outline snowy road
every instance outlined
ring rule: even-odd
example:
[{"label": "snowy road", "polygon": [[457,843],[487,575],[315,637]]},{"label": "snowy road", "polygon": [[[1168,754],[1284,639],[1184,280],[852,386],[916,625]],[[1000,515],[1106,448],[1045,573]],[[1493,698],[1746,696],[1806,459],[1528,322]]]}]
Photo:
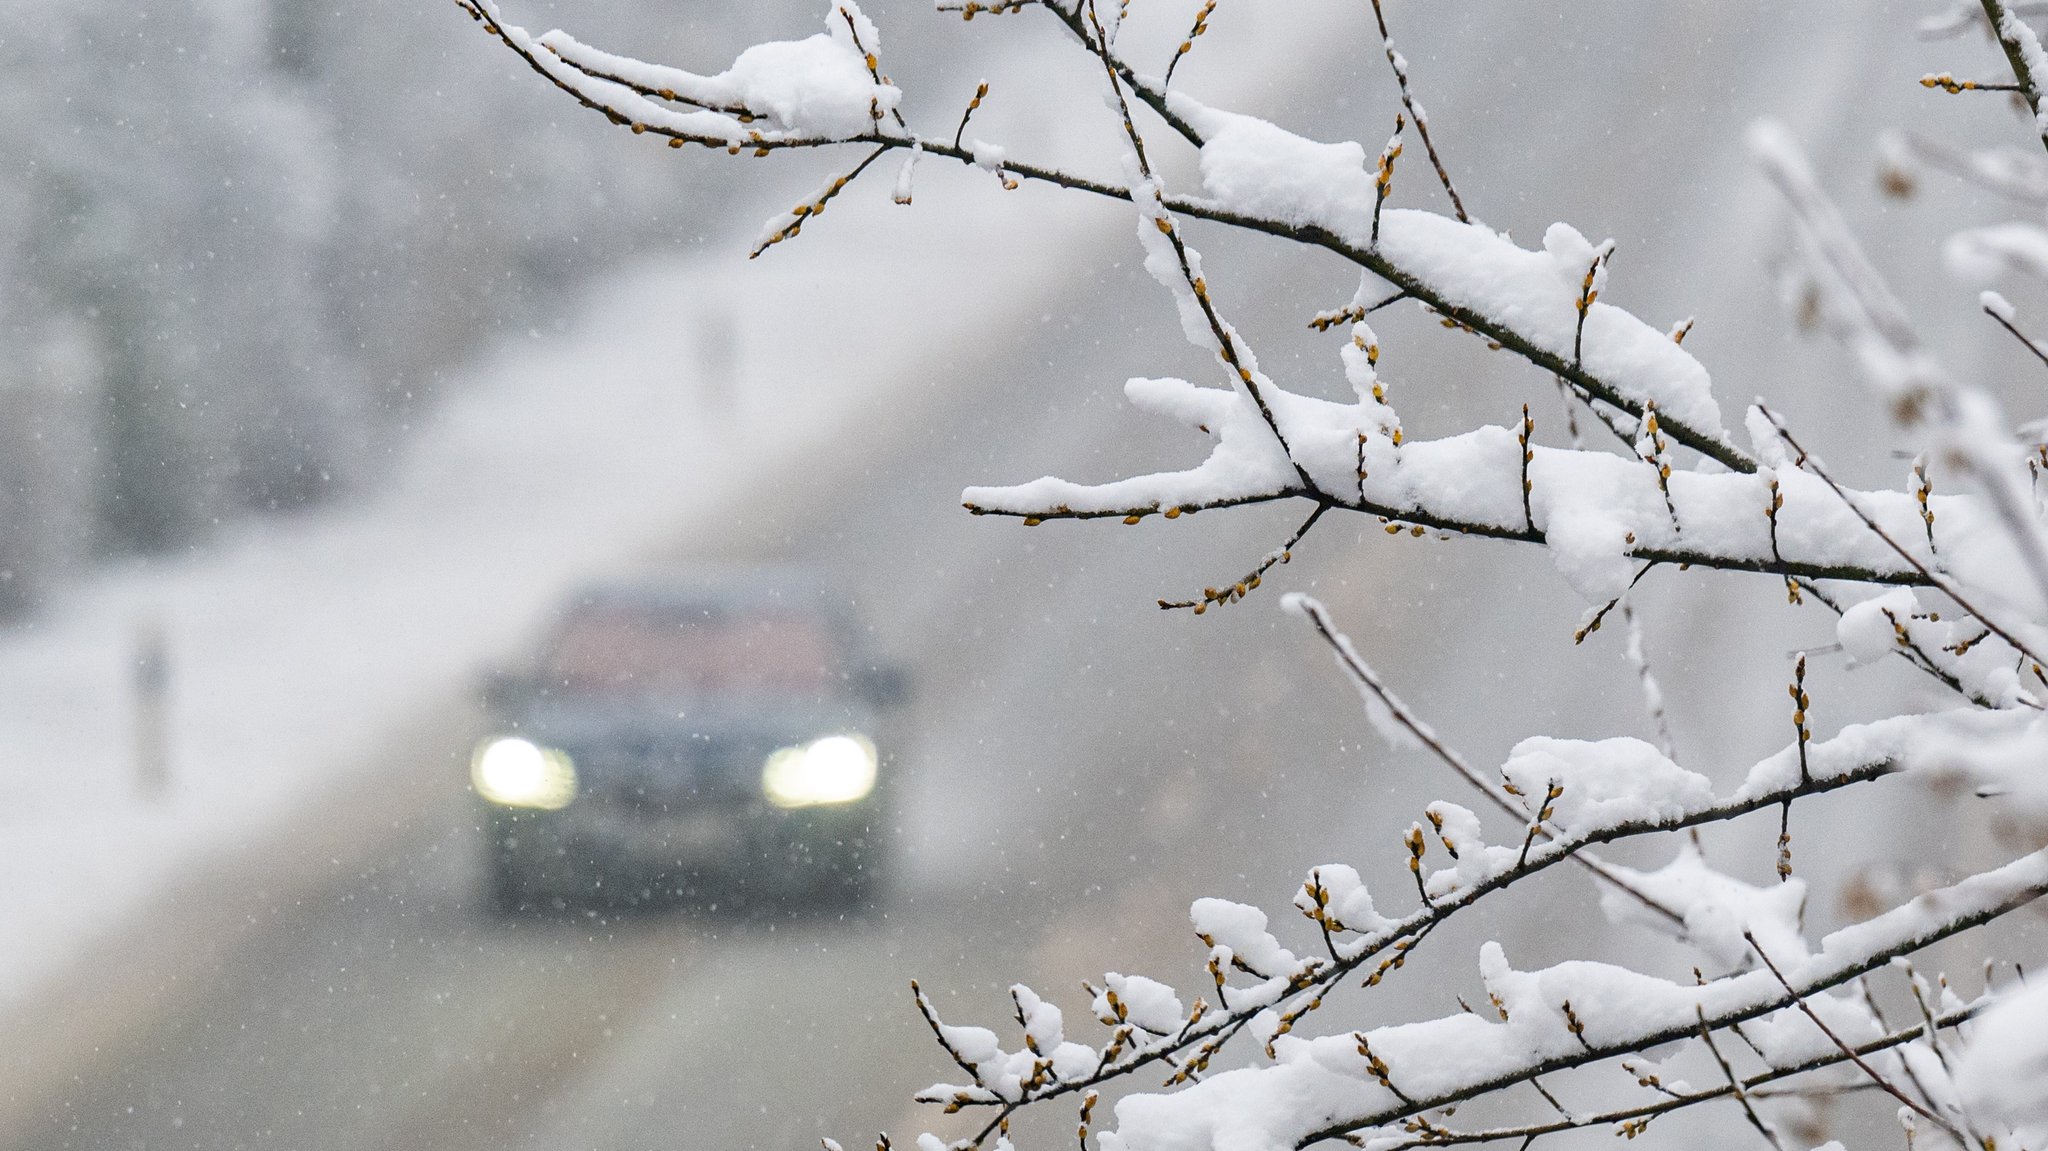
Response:
[{"label": "snowy road", "polygon": [[[1161,553],[1151,538],[1108,560],[1084,533],[1039,533],[947,512],[960,474],[1043,465],[1086,467],[1099,447],[1062,434],[1088,385],[1076,347],[1044,377],[1073,380],[1057,408],[1021,380],[980,399],[921,403],[920,426],[889,428],[890,412],[854,418],[843,439],[879,450],[849,454],[776,497],[745,501],[678,548],[697,558],[788,557],[791,539],[827,569],[849,573],[885,644],[917,671],[918,778],[911,784],[906,895],[867,921],[633,917],[621,922],[495,924],[476,910],[478,847],[458,761],[473,721],[454,713],[414,734],[412,761],[388,773],[405,791],[371,801],[404,825],[287,904],[252,893],[240,911],[254,920],[210,961],[203,988],[138,1030],[109,1038],[92,1072],[45,1103],[33,1141],[55,1147],[153,1146],[166,1137],[205,1147],[255,1143],[306,1148],[674,1145],[800,1147],[817,1135],[899,1127],[906,1085],[940,1070],[903,992],[913,974],[990,1010],[1011,979],[1067,988],[1107,963],[1143,959],[1134,942],[1160,937],[1178,960],[1178,911],[1225,860],[1186,859],[1186,844],[1256,840],[1258,827],[1216,828],[1226,797],[1263,784],[1276,791],[1350,772],[1341,751],[1354,725],[1344,692],[1319,659],[1261,657],[1262,692],[1304,688],[1323,701],[1301,726],[1300,774],[1263,779],[1252,746],[1271,732],[1230,707],[1194,706],[1163,729],[1104,700],[1156,713],[1181,689],[1155,680],[1160,653],[1224,627],[1268,631],[1271,612],[1201,622],[1158,616],[1148,600],[1204,569],[1193,554],[1218,548],[1230,564],[1263,548],[1274,521],[1222,522],[1186,554]],[[1267,889],[1325,852],[1303,841],[1262,878]],[[987,419],[1027,432],[993,460],[977,430]],[[1109,291],[1141,313],[1155,301],[1126,273]],[[1096,878],[1111,834],[1137,864]],[[778,1104],[776,1084],[834,1083],[832,1091]],[[1243,674],[1220,666],[1192,677],[1216,686]],[[1115,797],[1099,804],[1075,796],[1084,783]],[[234,871],[242,883],[267,865],[260,857]],[[912,437],[938,449],[894,450]]]},{"label": "snowy road", "polygon": [[[917,675],[902,892],[877,917],[738,920],[711,915],[496,924],[475,909],[477,845],[457,763],[476,721],[452,699],[428,704],[334,826],[257,844],[162,912],[211,929],[197,961],[168,983],[113,980],[86,993],[135,997],[126,1025],[93,1032],[64,1080],[10,1093],[0,1144],[56,1148],[697,1147],[793,1149],[907,1127],[907,1095],[945,1070],[907,1003],[906,980],[919,975],[961,1016],[1003,1016],[1002,988],[1017,978],[1063,994],[1106,967],[1186,976],[1191,958],[1174,927],[1191,896],[1214,893],[1279,904],[1306,866],[1332,858],[1383,863],[1421,801],[1445,791],[1421,759],[1384,753],[1321,652],[1264,598],[1196,620],[1148,606],[1233,576],[1291,528],[1293,509],[1271,508],[1127,528],[978,521],[953,510],[962,484],[1056,474],[1099,479],[1138,462],[1188,462],[1195,445],[1124,410],[1113,386],[1126,375],[1204,370],[1171,329],[1167,302],[1139,272],[1124,220],[1108,207],[1072,250],[1091,251],[1082,291],[1032,284],[978,338],[920,348],[912,378],[850,413],[816,454],[714,510],[697,509],[660,550],[695,558],[808,559],[846,577],[881,638]],[[1760,210],[1755,180],[1670,187],[1669,171],[1740,173],[1739,127],[1759,110],[1804,108],[1793,124],[1844,171],[1902,94],[1886,75],[1849,83],[1838,72],[1881,53],[1915,76],[1921,49],[1898,26],[1830,30],[1816,42],[1810,13],[1690,28],[1678,51],[1668,29],[1601,11],[1572,28],[1508,4],[1506,12],[1404,36],[1469,202],[1527,241],[1556,217],[1623,241],[1613,297],[1658,322],[1699,313],[1697,342],[1727,404],[1827,358],[1745,333],[1780,331],[1761,278],[1772,236],[1743,234],[1732,222]],[[1328,524],[1268,586],[1316,590],[1375,657],[1399,662],[1401,688],[1483,763],[1520,733],[1610,734],[1585,718],[1634,690],[1615,650],[1567,650],[1580,608],[1553,578],[1492,545],[1388,540],[1373,523]],[[1776,746],[1777,734],[1722,722],[1732,710],[1774,715],[1777,681],[1717,686],[1688,675],[1730,612],[1762,611],[1778,593],[1730,579],[1686,599],[1651,588],[1645,613],[1675,689],[1680,746],[1720,766]],[[1224,308],[1259,340],[1267,369],[1337,379],[1331,340],[1300,331],[1301,318],[1349,297],[1353,279],[1327,264],[1237,263],[1258,246],[1218,237],[1206,251]],[[1418,316],[1390,315],[1380,330],[1406,418],[1427,429],[1455,408],[1511,413],[1533,382]],[[1282,94],[1270,111],[1320,133],[1374,136],[1351,103],[1309,108]],[[1042,252],[1029,234],[994,237],[978,270],[1023,281]],[[1380,120],[1385,79],[1364,54],[1333,74]],[[914,230],[848,239],[865,216],[828,224],[804,244],[916,243]],[[1586,107],[1540,110],[1558,75],[1584,78]],[[1613,99],[1653,73],[1668,87],[1664,103]],[[1516,82],[1531,44],[1555,44],[1541,71]],[[1640,143],[1624,168],[1607,156],[1608,134]],[[1460,973],[1471,952],[1461,935],[1440,953]],[[1629,264],[1700,274],[1629,280]],[[1558,941],[1506,939],[1511,950],[1557,951]],[[1778,639],[1737,655],[1769,667]],[[1831,88],[1839,105],[1800,97]]]}]

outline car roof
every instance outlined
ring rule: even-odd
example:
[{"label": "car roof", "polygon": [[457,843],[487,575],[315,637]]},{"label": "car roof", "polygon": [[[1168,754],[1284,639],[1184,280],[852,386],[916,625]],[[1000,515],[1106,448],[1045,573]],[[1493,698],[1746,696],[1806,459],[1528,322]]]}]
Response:
[{"label": "car roof", "polygon": [[588,583],[571,596],[564,614],[573,615],[580,608],[637,608],[668,612],[743,612],[779,608],[797,609],[842,622],[849,616],[847,597],[834,593],[828,581],[812,569],[790,565],[694,565],[609,578]]}]

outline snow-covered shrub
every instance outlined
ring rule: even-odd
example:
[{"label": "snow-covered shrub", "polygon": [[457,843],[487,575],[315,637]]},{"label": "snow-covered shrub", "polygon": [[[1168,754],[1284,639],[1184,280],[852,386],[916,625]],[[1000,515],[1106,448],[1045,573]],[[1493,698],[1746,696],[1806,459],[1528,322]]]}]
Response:
[{"label": "snow-covered shrub", "polygon": [[[1796,222],[1809,311],[1843,342],[1914,463],[1899,490],[1851,489],[1763,402],[1729,420],[1679,327],[1661,330],[1603,299],[1613,249],[1560,222],[1529,248],[1471,218],[1413,100],[1408,65],[1378,24],[1404,110],[1384,148],[1309,140],[1258,117],[1210,106],[1171,83],[1216,5],[1204,4],[1163,75],[1144,74],[1119,52],[1122,0],[939,0],[941,12],[1048,17],[1085,55],[1121,125],[1122,179],[1110,181],[1028,161],[965,135],[986,85],[963,112],[914,108],[881,69],[881,34],[851,0],[830,4],[810,37],[755,45],[716,74],[648,63],[508,23],[493,0],[458,0],[476,22],[571,98],[638,134],[737,154],[856,147],[859,161],[763,228],[754,255],[792,238],[878,160],[900,152],[893,198],[911,201],[916,163],[944,160],[1129,204],[1148,271],[1174,300],[1186,339],[1216,359],[1218,380],[1132,379],[1132,404],[1199,429],[1214,445],[1195,467],[1090,484],[1053,478],[964,492],[974,515],[1133,521],[1274,500],[1308,505],[1298,531],[1241,578],[1161,606],[1201,613],[1242,601],[1325,515],[1372,515],[1391,533],[1480,536],[1539,548],[1589,604],[1578,638],[1597,630],[1651,569],[1719,568],[1777,577],[1791,600],[1833,613],[1840,648],[1856,661],[1899,660],[1949,693],[1950,707],[1812,734],[1803,654],[1787,675],[1790,743],[1724,790],[1642,740],[1525,739],[1499,768],[1477,766],[1448,745],[1366,664],[1321,603],[1296,593],[1279,600],[1327,643],[1383,736],[1433,754],[1483,805],[1433,802],[1404,837],[1414,890],[1371,892],[1351,865],[1314,868],[1292,900],[1306,944],[1285,945],[1265,910],[1215,898],[1192,905],[1210,984],[1191,996],[1147,977],[1112,973],[1089,989],[1088,1009],[1106,1031],[1082,1043],[1058,1006],[1018,985],[1012,1034],[944,1021],[921,991],[915,1002],[959,1076],[918,1094],[941,1111],[981,1118],[960,1137],[921,1136],[924,1151],[1009,1146],[1015,1117],[1072,1107],[1084,1151],[1280,1151],[1339,1140],[1374,1149],[1516,1141],[1584,1129],[1636,1138],[1665,1116],[1701,1106],[1698,1120],[1745,1124],[1782,1151],[1808,1136],[1800,1104],[1857,1092],[1896,1112],[1908,1138],[1983,1148],[2048,1145],[2048,999],[2020,988],[2024,963],[1986,971],[1977,997],[1914,971],[1909,957],[2023,907],[2048,890],[2048,849],[1901,898],[1818,940],[1805,931],[1806,882],[1793,870],[1789,817],[1799,802],[1897,775],[1968,781],[1992,812],[2026,811],[2048,793],[2048,546],[2037,482],[2048,457],[2038,427],[2015,434],[1988,392],[1947,371],[1858,247],[1784,127],[1756,124],[1749,145]],[[1693,949],[1692,979],[1670,980],[1626,965],[1579,960],[1523,971],[1493,942],[1475,956],[1486,998],[1439,1017],[1349,1030],[1325,1024],[1334,997],[1369,995],[1450,919],[1561,863],[1587,872],[1609,917],[1659,930]],[[1531,417],[1428,440],[1408,435],[1379,375],[1374,311],[1412,305],[1540,369],[1610,442],[1539,444]],[[1342,258],[1361,270],[1357,295],[1311,323],[1338,334],[1348,400],[1320,399],[1271,376],[1216,303],[1190,223],[1261,233]],[[1930,22],[1932,31],[1990,30],[2015,78],[1997,83],[1928,76],[1929,88],[2014,92],[2041,125],[2048,61],[2033,30],[1997,0]],[[1754,814],[1780,821],[1774,880],[1755,886],[1713,867],[1692,830]],[[1933,163],[2048,201],[2043,160],[1942,153],[1893,146],[1894,183]],[[2048,231],[2022,223],[1957,236],[1952,264],[2048,270]],[[1669,863],[1640,870],[1604,858],[1606,846],[1640,838],[1672,844]],[[1395,182],[1440,182],[1453,214],[1389,206]],[[1169,146],[1195,149],[1199,187],[1169,187],[1159,154]],[[2048,361],[2010,302],[1987,292],[1983,310]]]}]

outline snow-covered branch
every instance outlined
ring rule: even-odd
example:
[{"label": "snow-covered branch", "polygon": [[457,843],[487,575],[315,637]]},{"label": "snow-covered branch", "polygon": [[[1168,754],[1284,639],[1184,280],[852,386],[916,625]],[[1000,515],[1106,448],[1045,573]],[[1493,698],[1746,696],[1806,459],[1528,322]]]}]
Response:
[{"label": "snow-covered branch", "polygon": [[[1223,1075],[1190,1090],[1210,1093],[1201,1103],[1176,1102],[1176,1127],[1190,1111],[1223,1116],[1276,1110],[1244,1106],[1247,1097],[1268,1091],[1325,1096],[1334,1115],[1319,1125],[1300,1122],[1265,1132],[1264,1146],[1301,1146],[1374,1128],[1547,1074],[1687,1039],[1703,1026],[1715,1030],[1790,1010],[1795,1000],[1808,999],[1960,932],[1974,928],[2048,893],[2048,851],[2027,856],[1826,938],[1817,953],[1790,970],[1791,993],[1762,969],[1688,988],[1606,965],[1573,963],[1529,973],[1514,971],[1495,947],[1482,954],[1482,969],[1505,1017],[1496,1023],[1470,1013],[1368,1033],[1376,1048],[1426,1069],[1406,1086],[1407,1102],[1357,1075],[1355,1052],[1343,1049],[1344,1036],[1292,1044],[1276,1066]],[[1130,1130],[1123,1145],[1137,1151],[1218,1144],[1213,1139],[1155,1138],[1148,1124],[1152,1096],[1136,1096],[1118,1107]],[[1785,1044],[1785,1062],[1807,1062],[1819,1054],[1820,1042],[1810,1036]],[[1584,1026],[1574,1031],[1562,1008],[1575,1000]],[[1588,1004],[1611,1004],[1618,1017],[1606,1018]]]},{"label": "snow-covered branch", "polygon": [[[945,160],[1086,194],[1129,213],[1147,270],[1176,304],[1183,335],[1215,363],[1213,380],[1137,377],[1123,386],[1130,403],[1209,437],[1206,456],[1174,471],[966,488],[962,500],[975,515],[1128,522],[1285,499],[1309,504],[1299,528],[1240,578],[1160,606],[1206,610],[1245,599],[1333,511],[1377,516],[1390,536],[1466,535],[1538,546],[1589,608],[1579,640],[1618,608],[1631,627],[1629,656],[1664,741],[1523,739],[1494,774],[1482,774],[1399,701],[1318,604],[1290,597],[1331,646],[1390,745],[1423,745],[1509,822],[1492,843],[1482,816],[1452,801],[1430,802],[1398,838],[1416,906],[1384,914],[1351,863],[1314,868],[1293,901],[1313,932],[1307,948],[1284,945],[1260,909],[1210,898],[1190,909],[1210,984],[1191,1002],[1156,979],[1110,972],[1088,998],[1107,1035],[1094,1045],[1070,1037],[1058,1006],[1021,985],[1010,992],[1021,1042],[945,1020],[920,989],[915,1004],[963,1081],[928,1087],[919,1099],[982,1121],[962,1139],[922,1138],[922,1151],[1010,1145],[1012,1117],[1057,1099],[1080,1105],[1080,1141],[1108,1151],[1284,1151],[1339,1137],[1378,1150],[1537,1137],[1601,1125],[1633,1138],[1660,1115],[1721,1099],[1783,1151],[1767,1102],[1833,1068],[1954,1146],[2048,1146],[2048,1118],[2025,1103],[2048,1095],[2047,1006],[2008,992],[1969,1004],[1910,979],[1919,1026],[1887,1025],[1865,977],[2048,893],[2048,853],[2036,852],[1874,912],[1810,945],[1790,841],[1794,805],[1896,776],[1900,787],[1962,781],[2004,812],[2040,806],[2048,751],[2048,537],[2037,487],[2048,458],[2038,426],[2017,438],[1986,386],[1951,374],[1881,277],[1784,128],[1758,125],[1750,146],[1796,225],[1815,314],[1843,343],[1913,460],[1898,488],[1851,487],[1806,447],[1807,436],[1758,400],[1731,433],[1706,368],[1684,345],[1691,320],[1664,329],[1606,301],[1616,247],[1555,223],[1532,248],[1478,221],[1438,148],[1382,5],[1371,6],[1402,109],[1386,148],[1315,140],[1193,95],[1185,68],[1218,5],[1190,5],[1161,78],[1145,73],[1119,49],[1126,7],[1089,0],[943,0],[963,18],[1044,12],[1081,53],[1118,119],[1119,178],[1074,173],[965,136],[986,84],[966,107],[922,108],[883,71],[882,34],[851,0],[829,4],[822,32],[752,47],[716,73],[653,64],[505,23],[494,0],[457,0],[493,36],[572,98],[638,134],[755,155],[855,146],[805,201],[768,219],[753,254],[793,239],[886,154],[908,153],[891,198],[911,203],[912,161]],[[1724,792],[1678,762],[1628,598],[1642,581],[1695,567],[1765,573],[1831,610],[1836,646],[1859,665],[1897,655],[1971,705],[1958,711],[1900,714],[1814,738],[1804,653],[1789,677],[1791,743]],[[1311,1034],[1348,981],[1378,988],[1452,918],[1569,860],[1590,870],[1609,916],[1677,938],[1699,963],[1690,984],[1587,959],[1519,972],[1495,943],[1477,957],[1488,1004],[1411,1023]],[[1518,360],[1613,434],[1602,449],[1538,428],[1526,405],[1509,427],[1473,419],[1434,439],[1410,437],[1380,371],[1379,310],[1410,305]],[[1268,370],[1217,303],[1196,223],[1310,245],[1350,262],[1361,281],[1349,303],[1305,320],[1335,343],[1326,369]],[[1629,869],[1592,853],[1603,845],[1729,823],[1759,811],[1777,815],[1776,881],[1755,887],[1716,867],[1690,834],[1661,868]],[[2034,207],[2048,199],[2048,167],[1918,140],[1889,145],[1885,186],[1903,195],[1919,162],[1964,174]],[[1702,1088],[1631,1065],[1641,1096],[1573,1114],[1543,1081],[1672,1043],[1714,1078]],[[2021,10],[1981,0],[2014,80],[1928,75],[1930,89],[2014,92],[2037,116],[2046,55]],[[2048,231],[2021,224],[1959,236],[1950,263],[2048,275]],[[1527,1084],[1552,1110],[1545,1119],[1453,1130],[1449,1108]],[[1404,139],[1420,139],[1452,214],[1394,205]],[[1986,294],[1983,310],[2037,356],[2028,326],[2005,297]],[[1115,1102],[1113,1123],[1095,1120],[1095,1101],[1143,1071],[1165,1082]],[[1989,1034],[2034,1071],[1982,1071]],[[1167,149],[1193,149],[1192,185],[1169,187]],[[2030,1010],[2037,1026],[1993,1022]]]},{"label": "snow-covered branch", "polygon": [[[1530,1140],[1567,1131],[1605,1127],[1624,1135],[1641,1133],[1651,1121],[1679,1110],[1744,1094],[1757,1098],[1770,1098],[1772,1085],[1849,1063],[1851,1055],[1837,1051],[1785,1066],[1773,1066],[1716,1087],[1673,1089],[1658,1084],[1660,1097],[1651,1102],[1584,1115],[1568,1114],[1549,1121],[1461,1131],[1432,1127],[1422,1131],[1355,1140],[1371,1151],[1400,1151],[1425,1146],[1433,1147]],[[1925,1024],[1906,1027],[1850,1048],[1855,1057],[1871,1057],[1920,1040],[1939,1031],[1957,1028],[1982,1013],[1981,1002],[1940,1016],[1931,1028]]]},{"label": "snow-covered branch", "polygon": [[[1299,1019],[1355,972],[1370,972],[1369,986],[1404,963],[1415,946],[1463,909],[1601,844],[1719,823],[1902,772],[1964,773],[1999,791],[2015,783],[2009,764],[2048,754],[2048,725],[2029,713],[1958,712],[1898,718],[1847,729],[1831,740],[1790,747],[1754,766],[1734,792],[1716,797],[1705,778],[1677,767],[1640,740],[1618,739],[1589,743],[1543,739],[1525,741],[1500,771],[1500,793],[1526,805],[1528,795],[1555,790],[1545,828],[1554,838],[1535,846],[1485,843],[1476,816],[1451,804],[1432,805],[1431,821],[1452,862],[1424,876],[1429,902],[1398,920],[1384,917],[1350,865],[1319,866],[1305,882],[1295,906],[1322,930],[1328,956],[1297,956],[1267,934],[1263,912],[1206,900],[1195,907],[1196,932],[1226,951],[1220,962],[1257,976],[1256,985],[1225,984],[1218,973],[1215,1005],[1203,1003],[1136,1038],[1118,1031],[1103,1048],[1067,1059],[1075,1073],[1056,1072],[1025,1088],[1024,1053],[988,1048],[974,1085],[937,1085],[922,1094],[935,1101],[1000,1108],[1005,1116],[1027,1105],[1095,1088],[1151,1064],[1204,1067],[1234,1038],[1259,1020]],[[1774,941],[1796,940],[1798,933],[1783,920],[1800,902],[1733,885],[1685,851],[1663,873],[1624,873],[1628,881],[1680,906],[1678,931],[1709,955],[1733,967],[1744,954],[1742,932],[1771,926]],[[1884,922],[1924,929],[1926,910],[1948,903],[1924,902],[1919,919],[1899,912],[1865,926],[1882,936]],[[2036,857],[2024,880],[2027,899],[2048,881],[2048,857]],[[1884,944],[1886,957],[1918,950],[1930,942],[1912,934]],[[1973,912],[1955,918],[1953,931],[1984,921]],[[2004,749],[1979,763],[1965,749]],[[2002,887],[1993,901],[2022,897]],[[1241,925],[1227,936],[1218,923]],[[1714,1023],[1739,1022],[1762,1010]]]},{"label": "snow-covered branch", "polygon": [[[1377,244],[1370,239],[1377,195],[1357,143],[1317,144],[1258,119],[1213,109],[1140,75],[1105,48],[1102,53],[1134,96],[1161,114],[1182,137],[1202,150],[1203,194],[1161,197],[1167,212],[1325,247],[1396,287],[1409,298],[1622,411],[1640,415],[1644,401],[1657,403],[1674,440],[1738,471],[1754,466],[1722,430],[1701,366],[1658,331],[1613,306],[1593,302],[1581,326],[1573,298],[1547,299],[1541,289],[1551,274],[1500,235],[1483,226],[1412,210],[1398,227],[1389,212]],[[863,64],[877,51],[879,35],[850,0],[831,5],[824,33],[805,40],[756,45],[721,73],[707,77],[590,48],[562,31],[537,36],[504,21],[494,0],[459,0],[482,26],[578,102],[641,134],[759,155],[778,150],[863,142],[979,164],[975,150],[914,134],[895,122],[903,93]],[[1130,188],[1004,157],[999,167],[1017,176],[1130,201]],[[1046,4],[1072,31],[1093,43],[1078,5]]]}]

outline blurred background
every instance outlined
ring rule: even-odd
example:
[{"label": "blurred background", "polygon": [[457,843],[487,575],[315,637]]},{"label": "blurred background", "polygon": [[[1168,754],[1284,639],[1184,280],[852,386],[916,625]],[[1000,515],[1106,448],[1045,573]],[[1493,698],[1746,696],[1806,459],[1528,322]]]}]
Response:
[{"label": "blurred background", "polygon": [[[1138,373],[1207,379],[1116,205],[924,163],[905,209],[878,168],[793,241],[747,262],[757,229],[857,156],[675,153],[573,106],[448,4],[33,0],[0,41],[8,166],[0,185],[0,773],[0,1145],[44,1148],[785,1147],[922,1130],[908,1096],[949,1069],[909,1005],[912,975],[960,1022],[999,1022],[1020,978],[1084,1013],[1075,981],[1116,969],[1199,983],[1185,906],[1210,893],[1282,908],[1310,865],[1349,861],[1381,884],[1405,884],[1398,837],[1432,797],[1461,798],[1432,762],[1378,745],[1327,653],[1274,603],[1295,588],[1322,596],[1393,686],[1477,763],[1497,763],[1522,735],[1654,735],[1617,628],[1573,648],[1580,605],[1539,556],[1484,542],[1389,539],[1375,522],[1325,522],[1249,601],[1198,618],[1152,606],[1236,577],[1287,535],[1301,509],[1269,507],[1131,527],[976,520],[957,508],[962,485],[1190,465],[1206,444],[1126,410],[1119,385]],[[1983,38],[1922,39],[1923,4],[1564,5],[1395,3],[1388,12],[1459,188],[1476,216],[1533,244],[1554,219],[1620,242],[1607,298],[1662,326],[1687,317],[1731,424],[1762,393],[1853,481],[1896,484],[1906,470],[1834,348],[1800,329],[1783,217],[1740,144],[1755,116],[1784,117],[1952,369],[1984,380],[2020,419],[2041,414],[2040,382],[1937,260],[1947,232],[2028,212],[1929,174],[1908,201],[1882,195],[1873,158],[1881,131],[1906,128],[1962,146],[2026,144],[2026,127],[2001,97],[1945,98],[1916,84],[1928,70],[1989,77],[2003,66]],[[492,728],[478,685],[526,664],[549,623],[589,580],[701,564],[814,571],[909,690],[886,747],[888,883],[856,907],[581,907],[502,917],[485,898],[486,819],[469,786],[471,746]],[[1832,619],[1757,576],[1658,573],[1634,599],[1681,760],[1725,784],[1786,741],[1789,653],[1832,643]],[[1115,174],[1115,133],[1090,64],[1042,12],[963,23],[914,0],[874,1],[883,61],[917,130],[944,133],[980,79],[993,87],[969,132],[1020,157]],[[1211,102],[1377,150],[1398,104],[1361,2],[1224,3],[1174,81]],[[1887,783],[1863,799],[1817,801],[1794,840],[1814,927],[2001,853],[1978,814]],[[1344,396],[1335,342],[1303,325],[1351,296],[1357,276],[1322,254],[1197,228],[1218,301],[1288,388]],[[1593,894],[1577,876],[1556,876],[1432,941],[1436,961],[1333,1020],[1442,1014],[1476,984],[1473,945],[1492,936],[1524,967],[1616,949],[1682,974],[1683,953],[1585,927]],[[509,0],[507,20],[709,73],[750,43],[817,32],[822,2]],[[1374,320],[1411,436],[1511,421],[1530,402],[1542,442],[1563,442],[1551,381],[1412,311]],[[1816,730],[1938,700],[1922,683],[1827,657],[1813,671]],[[1137,0],[1121,47],[1161,71],[1199,4]],[[1758,823],[1709,839],[1717,864],[1762,882],[1777,828]],[[1425,167],[1410,159],[1393,202],[1443,208]],[[1168,182],[1191,186],[1193,160],[1160,139]],[[2025,314],[2041,293],[2001,284]]]}]

